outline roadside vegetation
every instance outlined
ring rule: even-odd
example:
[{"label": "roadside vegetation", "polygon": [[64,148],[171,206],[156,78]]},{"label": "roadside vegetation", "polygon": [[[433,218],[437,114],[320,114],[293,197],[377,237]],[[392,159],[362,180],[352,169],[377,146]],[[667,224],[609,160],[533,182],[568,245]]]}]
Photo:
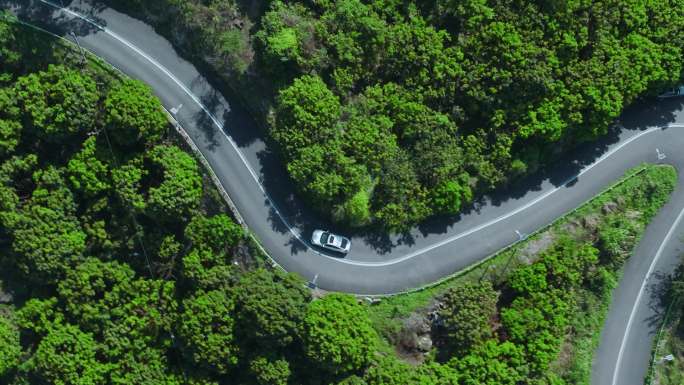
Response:
[{"label": "roadside vegetation", "polygon": [[611,297],[611,293],[620,278],[622,265],[638,242],[645,227],[668,198],[676,183],[676,172],[671,166],[646,166],[633,170],[611,190],[602,194],[548,228],[500,253],[470,270],[435,286],[417,292],[390,297],[370,307],[370,314],[373,325],[386,342],[406,360],[414,362],[438,362],[456,369],[458,381],[453,384],[589,384],[592,359]]},{"label": "roadside vegetation", "polygon": [[645,381],[645,385],[672,385],[684,383],[684,269],[684,265],[680,265],[670,278],[665,295],[662,299],[667,306],[667,310],[660,328],[654,341],[653,353],[648,374]]},{"label": "roadside vegetation", "polygon": [[124,77],[94,58],[83,62],[79,50],[48,35],[7,21],[9,16],[0,13],[0,248],[0,384],[98,385],[103,384],[248,384],[261,385],[330,383],[366,369],[375,359],[376,332],[371,326],[366,309],[349,295],[337,294],[312,302],[310,291],[299,277],[265,268],[268,264],[253,255],[243,229],[224,213],[228,211],[210,181],[167,120],[160,103],[145,84]]},{"label": "roadside vegetation", "polygon": [[455,215],[483,193],[510,185],[579,143],[600,138],[625,107],[641,95],[650,95],[682,79],[684,1],[678,0],[643,2],[621,1],[542,1],[508,2],[493,0],[452,0],[406,1],[376,0],[256,1],[102,0],[107,3],[149,21],[187,54],[238,88],[258,121],[268,121],[269,136],[280,150],[284,165],[303,196],[323,215],[348,226],[377,225],[397,231],[433,215]]},{"label": "roadside vegetation", "polygon": [[127,79],[96,60],[83,61],[77,49],[17,24],[0,21],[0,290],[0,384],[215,384],[294,385],[323,384],[366,385],[575,384],[584,382],[604,310],[624,259],[628,256],[646,224],[666,200],[676,181],[671,167],[649,166],[542,234],[441,285],[416,293],[386,299],[375,305],[364,305],[350,295],[331,293],[315,300],[300,278],[268,269],[251,253],[243,230],[232,221],[203,171],[170,128],[160,104],[146,85]]}]

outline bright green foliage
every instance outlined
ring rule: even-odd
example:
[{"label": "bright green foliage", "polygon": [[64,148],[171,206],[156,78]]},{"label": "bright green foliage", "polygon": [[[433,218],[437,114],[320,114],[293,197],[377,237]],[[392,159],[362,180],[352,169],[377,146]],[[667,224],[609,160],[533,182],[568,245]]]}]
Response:
[{"label": "bright green foliage", "polygon": [[57,298],[43,299],[32,298],[24,304],[22,308],[17,313],[17,323],[22,329],[27,330],[32,334],[36,336],[45,336],[54,324],[61,324],[64,319],[63,315],[57,307],[58,302]]},{"label": "bright green foliage", "polygon": [[435,213],[444,213],[455,214],[459,212],[463,202],[469,202],[472,198],[472,193],[470,187],[467,185],[462,185],[455,181],[447,181],[438,185],[431,192],[431,204]]},{"label": "bright green foliage", "polygon": [[53,168],[35,172],[33,178],[37,186],[29,200],[17,211],[0,213],[2,224],[12,236],[12,249],[15,254],[16,263],[29,278],[39,283],[54,282],[62,276],[70,266],[80,259],[85,248],[85,236],[76,217],[76,206],[73,196],[66,186],[59,171]]},{"label": "bright green foliage", "polygon": [[318,22],[314,19],[309,11],[302,4],[290,3],[286,4],[281,1],[274,1],[271,5],[272,11],[264,15],[261,21],[261,29],[256,35],[257,40],[263,49],[262,54],[276,76],[283,76],[275,71],[280,70],[292,71],[296,68],[314,68],[320,66],[327,60],[325,50],[316,43],[316,30]]},{"label": "bright green foliage", "polygon": [[226,253],[231,247],[235,245],[244,237],[244,233],[241,227],[235,223],[226,214],[221,214],[211,217],[207,217],[201,214],[193,217],[185,230],[185,235],[195,247],[208,249],[217,254]]},{"label": "bright green foliage", "polygon": [[284,348],[293,343],[298,331],[302,325],[310,295],[301,279],[292,274],[274,273],[261,269],[244,274],[238,284],[239,289],[236,295],[236,305],[237,321],[242,337],[246,340],[253,340],[261,347]]},{"label": "bright green foliage", "polygon": [[[172,331],[178,316],[178,304],[174,297],[175,289],[174,282],[138,278],[129,282],[125,282],[106,294],[101,301],[100,306],[109,309],[107,320],[103,323],[102,336],[103,341],[107,348],[107,354],[113,358],[121,358],[135,347],[146,346],[162,342],[167,343],[168,333]],[[99,327],[95,323],[94,328]]]},{"label": "bright green foliage", "polygon": [[617,266],[621,265],[631,252],[630,248],[634,243],[640,228],[638,224],[619,215],[613,215],[606,219],[606,223],[599,227],[597,247],[602,251],[601,258],[605,264]]},{"label": "bright green foliage", "polygon": [[106,384],[106,373],[109,368],[97,359],[99,348],[92,335],[81,332],[77,326],[68,325],[55,325],[40,342],[34,354],[28,364],[30,372],[41,382],[59,385],[87,385]]},{"label": "bright green foliage", "polygon": [[152,93],[151,89],[143,83],[136,80],[126,79],[116,84],[109,92],[105,101],[105,122],[108,127],[108,131],[114,141],[121,145],[126,146],[138,143],[153,143],[162,137],[168,124],[161,103]]},{"label": "bright green foliage", "polygon": [[467,283],[450,289],[442,299],[442,307],[439,313],[443,328],[446,334],[446,342],[452,352],[461,355],[493,337],[491,323],[497,312],[497,302],[499,294],[487,280],[480,283]]},{"label": "bright green foliage", "polygon": [[279,142],[288,158],[293,158],[301,151],[315,144],[319,145],[336,140],[339,136],[339,131],[334,127],[340,114],[340,104],[339,100],[319,77],[311,76],[305,76],[298,79],[289,87],[280,91],[278,107],[276,111],[276,124],[272,131],[273,137]]},{"label": "bright green foliage", "polygon": [[171,330],[175,322],[177,304],[173,297],[174,289],[173,282],[142,279],[134,279],[134,272],[126,265],[115,262],[104,262],[91,258],[68,273],[66,278],[59,284],[58,292],[61,300],[65,303],[65,313],[84,330],[91,332],[102,340],[107,347],[106,352],[108,357],[119,359],[128,355],[132,347],[139,348],[141,344],[146,346],[155,342]]},{"label": "bright green foliage", "polygon": [[111,174],[114,190],[118,197],[125,206],[138,212],[142,212],[146,206],[145,198],[140,191],[142,187],[141,183],[144,177],[148,175],[149,171],[143,168],[142,162],[142,158],[134,158],[126,164],[112,170]]},{"label": "bright green foliage", "polygon": [[337,207],[335,212],[333,214],[333,218],[341,222],[346,223],[354,227],[360,227],[369,224],[371,219],[370,206],[370,199],[369,194],[366,190],[361,190]]},{"label": "bright green foliage", "polygon": [[0,89],[0,159],[3,159],[12,153],[19,143],[23,126],[19,120],[20,116],[20,111],[16,104],[12,90],[6,89]]},{"label": "bright green foliage", "polygon": [[378,336],[372,327],[365,309],[357,303],[355,298],[349,295],[334,293],[312,302],[309,306],[304,322],[304,344],[307,356],[311,361],[317,363],[321,369],[334,373],[342,374],[361,370],[368,366],[373,356]]},{"label": "bright green foliage", "polygon": [[230,252],[244,236],[243,230],[225,215],[221,214],[211,217],[207,217],[201,214],[195,216],[187,226],[185,230],[185,237],[194,248],[184,256],[182,261],[184,277],[194,285],[205,290],[209,290],[224,287],[232,280],[233,271],[231,261],[233,257]]},{"label": "bright green foliage", "polygon": [[258,357],[250,362],[250,371],[253,375],[256,381],[255,381],[257,385],[288,385],[288,379],[291,373],[288,362],[286,360],[280,359],[273,360],[265,357]]},{"label": "bright green foliage", "polygon": [[69,162],[67,166],[68,179],[75,190],[81,192],[87,197],[93,197],[110,188],[108,171],[108,166],[98,158],[96,153],[97,149],[96,137],[90,137],[83,142],[82,150],[75,155]]},{"label": "bright green foliage", "polygon": [[0,379],[7,373],[17,367],[20,362],[21,348],[17,327],[13,324],[7,316],[0,313]]},{"label": "bright green foliage", "polygon": [[197,163],[191,156],[175,146],[158,145],[148,152],[147,157],[163,174],[161,181],[157,186],[149,189],[147,204],[147,208],[150,216],[157,219],[166,221],[185,222],[189,220],[191,216],[199,206],[203,191],[202,180]]},{"label": "bright green foliage", "polygon": [[74,269],[67,272],[66,276],[58,285],[59,296],[66,302],[65,309],[67,313],[81,324],[93,331],[102,332],[110,320],[110,309],[105,298],[115,291],[118,298],[122,285],[127,284],[133,279],[135,274],[129,266],[115,262],[103,262],[94,258],[88,258]]},{"label": "bright green foliage", "polygon": [[518,293],[522,294],[526,294],[545,291],[547,288],[547,272],[546,265],[542,263],[536,263],[531,265],[518,268],[510,275],[508,282],[509,286]]},{"label": "bright green foliage", "polygon": [[128,354],[123,358],[117,361],[110,372],[110,380],[112,385],[126,385],[130,384],[151,385],[163,384],[164,385],[177,385],[188,384],[180,375],[172,373],[167,357],[162,350],[144,347],[142,351]]},{"label": "bright green foliage", "polygon": [[461,374],[459,384],[468,385],[517,385],[527,377],[525,357],[520,346],[513,343],[507,342],[499,343],[493,340],[489,340],[461,359],[457,359],[450,363]]},{"label": "bright green foliage", "polygon": [[61,66],[50,65],[46,71],[33,74],[19,78],[15,84],[13,91],[27,129],[29,129],[42,139],[53,142],[57,142],[75,134],[82,134],[87,130],[93,129],[92,123],[95,119],[99,97],[96,85],[93,79],[78,72]]},{"label": "bright green foliage", "polygon": [[182,262],[182,270],[184,278],[195,287],[208,290],[224,287],[231,282],[231,279],[234,272],[230,264],[231,256],[225,255],[218,255],[207,249],[193,249],[184,256]]},{"label": "bright green foliage", "polygon": [[459,373],[447,366],[432,362],[415,367],[409,365],[393,357],[388,357],[380,360],[366,371],[363,384],[372,385],[454,385],[458,384]]},{"label": "bright green foliage", "polygon": [[238,361],[238,350],[235,344],[234,329],[234,316],[235,300],[232,293],[221,290],[213,290],[205,293],[201,292],[183,302],[184,310],[179,319],[180,325],[178,331],[186,346],[186,351],[193,359],[196,364],[219,373],[227,373]]}]

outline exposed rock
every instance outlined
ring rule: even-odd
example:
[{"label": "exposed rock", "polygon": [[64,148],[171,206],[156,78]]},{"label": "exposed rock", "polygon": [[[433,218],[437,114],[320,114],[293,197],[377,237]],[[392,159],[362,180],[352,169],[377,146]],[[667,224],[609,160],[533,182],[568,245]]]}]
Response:
[{"label": "exposed rock", "polygon": [[605,215],[607,215],[616,211],[617,211],[618,207],[619,207],[617,203],[610,201],[608,202],[606,202],[602,207],[602,213]]},{"label": "exposed rock", "polygon": [[12,294],[3,291],[2,282],[0,282],[0,304],[12,303],[13,302],[13,298]]},{"label": "exposed rock", "polygon": [[404,325],[399,335],[399,348],[403,356],[411,356],[413,361],[422,361],[422,356],[431,350],[433,345],[431,334],[431,323],[427,316],[420,313],[413,313],[404,323]]},{"label": "exposed rock", "polygon": [[416,349],[422,352],[428,352],[431,350],[432,346],[432,340],[429,335],[423,335],[417,338]]},{"label": "exposed rock", "polygon": [[638,218],[641,217],[641,212],[633,210],[629,210],[625,213],[625,217],[628,219],[633,220]]},{"label": "exposed rock", "polygon": [[586,216],[582,218],[582,225],[585,229],[593,231],[597,228],[600,222],[599,216],[595,214],[591,214]]},{"label": "exposed rock", "polygon": [[541,234],[537,238],[529,240],[522,249],[518,252],[519,258],[518,256],[519,261],[526,264],[530,264],[534,262],[538,254],[543,252],[550,247],[553,243],[555,239],[554,234],[550,231],[546,231]]}]

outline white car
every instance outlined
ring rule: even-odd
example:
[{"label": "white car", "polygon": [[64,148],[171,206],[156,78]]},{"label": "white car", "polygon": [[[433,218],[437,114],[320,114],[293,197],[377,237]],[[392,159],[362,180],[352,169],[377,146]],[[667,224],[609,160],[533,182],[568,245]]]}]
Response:
[{"label": "white car", "polygon": [[315,230],[312,235],[311,242],[315,245],[334,251],[345,254],[349,252],[351,247],[351,241],[347,238],[343,236],[337,235],[327,231],[321,230]]},{"label": "white car", "polygon": [[684,96],[684,85],[678,87],[672,88],[663,93],[659,95],[658,94],[658,98],[670,98],[680,96]]}]

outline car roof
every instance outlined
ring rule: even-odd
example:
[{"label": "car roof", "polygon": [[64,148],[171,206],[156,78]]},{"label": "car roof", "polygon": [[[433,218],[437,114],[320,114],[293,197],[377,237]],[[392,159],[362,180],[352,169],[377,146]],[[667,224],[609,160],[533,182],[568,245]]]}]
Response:
[{"label": "car roof", "polygon": [[[330,234],[327,240],[326,239],[327,243],[333,245],[337,247],[341,247],[343,237],[330,233]],[[332,242],[330,242],[330,238],[332,237]]]}]

